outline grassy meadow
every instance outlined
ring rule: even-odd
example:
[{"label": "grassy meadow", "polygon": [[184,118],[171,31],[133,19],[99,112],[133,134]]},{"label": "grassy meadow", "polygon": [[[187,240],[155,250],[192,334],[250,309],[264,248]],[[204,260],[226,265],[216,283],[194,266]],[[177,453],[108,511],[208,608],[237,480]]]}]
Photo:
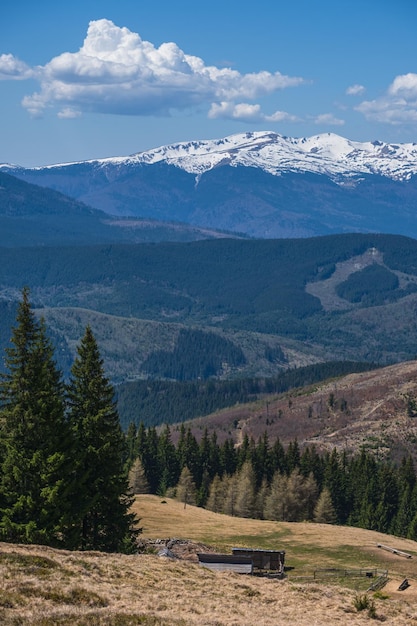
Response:
[{"label": "grassy meadow", "polygon": [[[227,517],[157,496],[143,495],[137,497],[134,507],[141,521],[143,539],[181,538],[224,552],[238,546],[286,550],[287,575],[284,580],[225,573],[215,573],[198,565],[192,558],[166,559],[151,553],[128,555],[62,551],[40,546],[0,544],[0,623],[5,626],[234,626],[241,625],[274,626],[291,623],[301,626],[345,624],[356,625],[368,624],[374,620],[402,626],[417,624],[417,543],[361,529],[303,523],[280,523]],[[311,574],[318,568],[356,568],[389,569],[389,581],[380,592],[365,594],[369,580],[365,578],[314,580]],[[378,542],[411,553],[411,560],[389,553],[377,547]],[[407,576],[411,586],[403,592],[398,591],[399,584]]]}]

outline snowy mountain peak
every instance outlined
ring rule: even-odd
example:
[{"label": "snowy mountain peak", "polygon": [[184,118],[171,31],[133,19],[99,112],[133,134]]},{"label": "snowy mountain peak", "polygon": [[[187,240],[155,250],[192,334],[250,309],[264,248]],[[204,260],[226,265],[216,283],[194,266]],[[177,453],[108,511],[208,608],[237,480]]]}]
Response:
[{"label": "snowy mountain peak", "polygon": [[[333,133],[327,133],[305,138],[293,138],[267,131],[258,131],[235,134],[220,139],[184,142],[167,145],[125,157],[115,157],[84,162],[99,167],[151,164],[164,162],[198,176],[220,165],[241,166],[259,168],[273,175],[280,175],[285,172],[315,173],[329,176],[338,182],[365,174],[376,174],[396,180],[407,180],[417,174],[417,143],[390,144],[379,141],[367,142],[352,141]],[[67,167],[75,162],[44,167],[30,168],[34,171]],[[0,169],[19,170],[18,166],[0,165]]]},{"label": "snowy mountain peak", "polygon": [[190,173],[201,174],[220,165],[256,167],[275,175],[290,171],[295,172],[310,172],[328,175],[335,179],[356,176],[362,174],[377,174],[399,180],[406,180],[417,173],[417,144],[389,144],[378,141],[361,143],[352,141],[332,133],[328,133],[306,138],[294,138],[283,136],[273,132],[258,131],[237,134],[216,140],[193,141],[168,145],[117,160],[121,162],[142,163],[150,164],[162,161],[180,168]]}]

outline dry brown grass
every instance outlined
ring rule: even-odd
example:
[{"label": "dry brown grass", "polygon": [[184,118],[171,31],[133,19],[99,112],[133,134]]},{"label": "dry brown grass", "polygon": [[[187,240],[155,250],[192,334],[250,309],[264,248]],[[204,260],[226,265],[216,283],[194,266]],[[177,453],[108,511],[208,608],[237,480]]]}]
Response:
[{"label": "dry brown grass", "polygon": [[[370,567],[389,570],[391,578],[399,581],[406,577],[417,577],[417,542],[359,528],[309,523],[278,522],[238,518],[212,512],[201,508],[190,506],[184,507],[183,503],[170,499],[163,499],[150,495],[141,495],[136,498],[134,510],[141,519],[140,523],[143,528],[143,537],[158,538],[185,538],[214,546],[220,551],[229,551],[234,547],[256,547],[266,549],[286,550],[286,564],[292,568],[288,575],[290,579],[307,575],[316,569],[325,567],[344,568],[365,568]],[[377,548],[378,543],[392,546],[414,556],[410,559],[406,559]],[[417,595],[417,579],[415,589]]]},{"label": "dry brown grass", "polygon": [[[143,536],[155,538],[181,537],[214,544],[223,551],[237,544],[286,549],[287,564],[294,568],[283,581],[226,573],[214,573],[191,562],[162,558],[155,555],[106,555],[94,552],[70,552],[35,546],[0,544],[0,623],[5,626],[132,626],[140,624],[147,626],[233,626],[242,625],[275,626],[289,622],[301,626],[345,624],[358,625],[368,624],[370,619],[367,611],[357,612],[354,607],[355,585],[345,586],[298,580],[297,576],[308,573],[318,565],[356,567],[362,565],[389,568],[391,581],[384,590],[383,598],[375,598],[377,616],[388,623],[403,626],[417,624],[416,592],[417,574],[414,559],[408,560],[384,552],[376,547],[377,542],[395,542],[395,547],[417,554],[417,544],[364,530],[320,525],[265,522],[226,517],[169,500],[164,505],[157,496],[140,496],[135,504],[144,528]],[[401,577],[407,575],[412,585],[404,592],[396,591]]]}]

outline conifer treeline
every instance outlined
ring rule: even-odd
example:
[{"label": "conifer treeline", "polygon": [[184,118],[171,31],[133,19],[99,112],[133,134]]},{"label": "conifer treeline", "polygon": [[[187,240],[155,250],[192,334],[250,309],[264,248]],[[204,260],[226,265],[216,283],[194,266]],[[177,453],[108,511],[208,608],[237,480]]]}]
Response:
[{"label": "conifer treeline", "polygon": [[125,442],[113,400],[113,390],[104,374],[103,365],[95,339],[88,326],[81,341],[71,373],[69,384],[65,386],[54,361],[52,344],[47,337],[45,325],[36,321],[25,288],[12,334],[11,345],[6,351],[6,372],[0,380],[0,539],[5,541],[43,544],[74,549],[93,549],[109,551],[127,550],[134,540],[134,518],[129,512],[130,500],[127,496],[127,478],[124,468]]},{"label": "conifer treeline", "polygon": [[[241,404],[254,401],[262,394],[279,394],[291,389],[308,386],[330,378],[335,378],[354,372],[367,371],[376,367],[373,363],[346,361],[331,361],[285,370],[272,377],[240,378],[220,380],[211,378],[206,380],[190,381],[156,380],[149,379],[126,382],[117,388],[117,403],[122,422],[122,426],[125,431],[132,421],[137,427],[142,421],[146,427],[183,422],[212,413],[219,409],[232,406],[237,403]],[[269,358],[273,359],[277,348],[266,351]]]},{"label": "conifer treeline", "polygon": [[173,444],[168,424],[159,434],[155,428],[145,429],[143,422],[138,429],[131,423],[127,435],[131,466],[130,483],[136,493],[157,493],[161,495],[175,495],[181,499],[216,511],[238,516],[285,521],[312,521],[352,525],[417,540],[417,485],[415,468],[411,457],[405,458],[398,467],[386,461],[378,460],[369,452],[363,451],[354,455],[334,451],[319,455],[314,446],[300,450],[297,441],[293,441],[285,449],[278,439],[271,444],[266,433],[257,442],[245,436],[241,445],[237,449],[230,438],[219,446],[215,432],[210,437],[206,430],[198,443],[191,430],[181,426],[177,445]]}]

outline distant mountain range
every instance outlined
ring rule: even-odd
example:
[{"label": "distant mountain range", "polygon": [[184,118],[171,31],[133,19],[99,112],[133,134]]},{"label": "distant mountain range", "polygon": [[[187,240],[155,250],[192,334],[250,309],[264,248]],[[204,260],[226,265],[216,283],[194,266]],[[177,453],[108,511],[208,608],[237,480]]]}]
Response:
[{"label": "distant mountain range", "polygon": [[416,310],[417,306],[417,146],[351,142],[331,134],[308,139],[290,139],[271,133],[248,133],[219,140],[172,145],[128,157],[30,168],[0,164],[0,349],[7,347],[22,287],[28,285],[38,314],[44,317],[55,346],[58,364],[67,376],[78,342],[88,323],[95,331],[110,379],[116,383],[149,379],[203,381],[212,376],[218,380],[274,376],[285,369],[328,361],[365,361],[382,365],[414,358],[417,354]]},{"label": "distant mountain range", "polygon": [[0,246],[12,247],[25,246],[88,245],[102,243],[128,243],[174,241],[190,241],[226,237],[225,233],[214,231],[176,222],[167,223],[150,219],[112,217],[102,211],[90,207],[57,191],[31,184],[0,170]]},{"label": "distant mountain range", "polygon": [[330,133],[308,138],[295,139],[268,132],[254,132],[235,135],[218,140],[178,143],[129,156],[32,168],[2,164],[0,169],[28,182],[53,189],[113,216],[127,216],[186,223],[198,227],[231,231],[264,238],[299,237],[348,232],[375,232],[401,234],[417,237],[417,144],[389,144],[378,141],[364,143],[354,142]]}]

